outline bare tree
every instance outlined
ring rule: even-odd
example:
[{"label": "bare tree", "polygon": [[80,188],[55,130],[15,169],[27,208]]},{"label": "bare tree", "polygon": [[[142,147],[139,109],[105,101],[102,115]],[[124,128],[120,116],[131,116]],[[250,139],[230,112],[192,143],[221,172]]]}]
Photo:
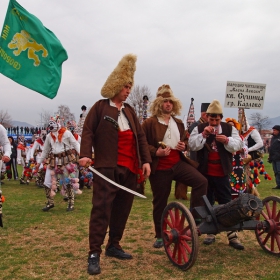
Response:
[{"label": "bare tree", "polygon": [[251,124],[261,133],[262,130],[267,128],[271,125],[271,121],[270,121],[268,116],[262,116],[262,114],[260,113],[252,113],[249,118],[252,122]]},{"label": "bare tree", "polygon": [[150,100],[152,99],[152,95],[150,89],[146,86],[145,85],[140,87],[139,85],[135,85],[132,91],[126,101],[129,104],[133,107],[138,118],[141,123],[143,116],[143,104],[144,104],[143,100],[144,96],[147,96],[149,101]]},{"label": "bare tree", "polygon": [[36,123],[40,124],[39,127],[45,127],[45,129],[48,125],[50,119],[53,114],[52,112],[44,110],[43,108],[42,111],[40,114],[40,121],[37,120]]},{"label": "bare tree", "polygon": [[2,109],[0,112],[0,123],[6,128],[14,126],[12,124],[12,118],[8,113],[6,109],[5,113]]},{"label": "bare tree", "polygon": [[69,107],[66,105],[60,105],[58,108],[57,114],[60,116],[60,121],[62,126],[66,126],[67,122],[70,121],[75,120],[75,116],[72,112],[71,114]]}]

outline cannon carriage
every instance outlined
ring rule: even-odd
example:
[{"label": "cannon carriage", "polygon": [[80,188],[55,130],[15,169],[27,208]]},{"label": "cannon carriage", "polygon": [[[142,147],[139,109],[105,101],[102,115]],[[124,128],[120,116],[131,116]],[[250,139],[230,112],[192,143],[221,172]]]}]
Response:
[{"label": "cannon carriage", "polygon": [[[183,270],[190,269],[195,262],[198,254],[199,236],[203,234],[217,234],[224,231],[229,231],[254,230],[258,242],[264,251],[280,258],[280,197],[270,196],[261,201],[259,198],[250,194],[242,194],[239,197],[224,205],[211,206],[206,196],[203,196],[205,206],[195,207],[192,212],[183,204],[178,202],[172,202],[167,205],[163,212],[161,221],[162,235],[165,251],[172,264]],[[193,217],[199,217],[200,223],[197,225]]]}]

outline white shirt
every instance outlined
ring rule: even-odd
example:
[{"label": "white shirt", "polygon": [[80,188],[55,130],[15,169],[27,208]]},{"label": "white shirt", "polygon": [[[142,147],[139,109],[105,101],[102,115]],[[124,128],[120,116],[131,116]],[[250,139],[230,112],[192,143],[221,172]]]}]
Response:
[{"label": "white shirt", "polygon": [[[130,127],[128,121],[126,117],[122,111],[123,107],[124,109],[125,107],[122,103],[122,105],[119,111],[118,122],[119,127],[121,131],[125,131],[130,129]],[[115,107],[117,108],[116,104],[111,101],[111,98],[110,101],[110,106]]]},{"label": "white shirt", "polygon": [[[232,134],[229,138],[228,136],[229,142],[226,144],[224,144],[224,147],[228,152],[233,153],[238,151],[242,149],[243,145],[243,142],[239,134],[238,130],[234,127],[232,127]],[[192,152],[193,151],[197,151],[201,150],[204,146],[206,142],[206,138],[203,137],[202,133],[198,133],[198,127],[195,127],[192,132],[189,139],[188,144]],[[219,134],[223,133],[222,132],[222,128],[219,124],[218,133]]]},{"label": "white shirt", "polygon": [[256,130],[258,129],[253,129],[249,135],[248,135],[244,138],[245,140],[246,145],[248,146],[248,137],[251,136],[252,138],[252,139],[257,143],[248,149],[249,152],[258,150],[259,149],[263,147],[264,146],[263,141],[258,131]]},{"label": "white shirt", "polygon": [[[30,152],[30,158],[34,158],[34,152],[40,148],[41,151],[42,151],[44,147],[44,142],[43,145],[36,140],[33,145]],[[41,156],[42,152],[38,153],[37,155],[37,159]]]},{"label": "white shirt", "polygon": [[180,133],[178,127],[176,123],[172,117],[170,117],[168,125],[165,122],[161,117],[158,117],[158,122],[167,126],[167,128],[166,132],[162,141],[168,146],[172,149],[176,149],[175,148],[180,140]]},{"label": "white shirt", "polygon": [[7,136],[7,132],[5,128],[0,124],[0,146],[4,147],[3,148],[4,154],[4,156],[6,156],[10,158],[11,154],[11,147],[10,142]]}]

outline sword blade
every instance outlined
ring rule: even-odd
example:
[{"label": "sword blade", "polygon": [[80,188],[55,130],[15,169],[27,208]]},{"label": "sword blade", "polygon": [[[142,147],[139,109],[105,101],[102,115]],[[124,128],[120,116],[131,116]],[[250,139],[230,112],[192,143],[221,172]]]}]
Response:
[{"label": "sword blade", "polygon": [[113,181],[107,177],[102,174],[98,171],[90,166],[88,168],[93,172],[105,180],[116,186],[117,186],[117,187],[122,189],[139,197],[143,198],[147,198],[147,197],[141,194],[140,194],[137,192],[127,188]]}]

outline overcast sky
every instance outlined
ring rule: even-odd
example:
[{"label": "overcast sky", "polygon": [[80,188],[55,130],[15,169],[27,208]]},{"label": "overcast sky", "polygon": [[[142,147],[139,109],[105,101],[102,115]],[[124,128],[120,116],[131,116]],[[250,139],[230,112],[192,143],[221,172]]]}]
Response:
[{"label": "overcast sky", "polygon": [[[200,102],[210,102],[217,98],[224,105],[227,81],[235,81],[267,84],[263,110],[246,110],[247,117],[256,112],[271,118],[279,116],[280,39],[280,1],[248,0],[206,0],[202,1],[150,0],[78,0],[17,0],[25,9],[39,18],[47,28],[55,33],[68,53],[69,58],[64,63],[62,69],[62,81],[57,96],[52,100],[20,85],[0,74],[0,89],[1,93],[0,110],[7,110],[13,120],[22,121],[35,125],[40,122],[40,114],[41,110],[56,112],[58,105],[67,105],[78,121],[82,105],[89,107],[101,98],[100,91],[105,81],[124,54],[133,53],[138,56],[135,84],[148,86],[154,97],[159,86],[163,84],[169,84],[177,98],[181,100],[183,105],[182,118],[188,113],[191,98],[194,98],[196,120],[200,117]],[[2,29],[9,1],[1,0],[0,19],[0,28]],[[224,108],[224,117],[237,117],[237,109]]]}]

